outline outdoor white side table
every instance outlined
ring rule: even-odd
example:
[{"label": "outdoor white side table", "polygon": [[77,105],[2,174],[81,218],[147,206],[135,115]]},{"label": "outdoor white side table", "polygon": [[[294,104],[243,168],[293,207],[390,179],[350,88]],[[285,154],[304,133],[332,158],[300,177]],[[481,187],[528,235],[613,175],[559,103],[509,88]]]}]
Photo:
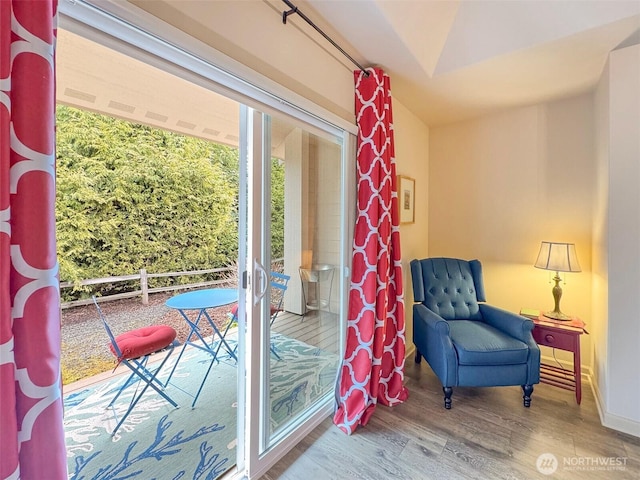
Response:
[{"label": "outdoor white side table", "polygon": [[333,278],[335,266],[326,264],[317,264],[307,268],[299,267],[299,272],[302,285],[303,299],[305,307],[305,316],[308,310],[321,310],[325,309],[330,311],[330,304]]}]

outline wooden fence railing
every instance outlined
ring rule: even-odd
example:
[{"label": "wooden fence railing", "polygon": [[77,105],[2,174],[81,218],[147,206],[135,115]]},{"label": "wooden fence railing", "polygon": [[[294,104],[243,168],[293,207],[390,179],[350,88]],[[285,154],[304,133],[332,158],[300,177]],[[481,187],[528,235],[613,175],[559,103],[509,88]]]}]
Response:
[{"label": "wooden fence railing", "polygon": [[[141,296],[143,305],[148,305],[149,294],[170,291],[204,287],[225,284],[229,284],[236,268],[235,266],[217,268],[191,271],[156,273],[148,273],[146,269],[141,269],[139,273],[126,275],[83,280],[77,283],[71,282],[60,282],[60,289],[68,288],[76,286],[84,286],[136,281],[140,283],[140,289],[111,295],[106,295],[101,297],[101,301],[107,301]],[[149,288],[149,279],[155,278],[189,276],[208,274],[216,273],[228,277],[219,279],[194,283],[173,285]],[[62,303],[61,307],[64,309],[76,306],[86,305],[92,303],[92,299],[81,299]],[[283,258],[279,258],[272,261],[272,268],[277,269],[277,265],[282,264]]]},{"label": "wooden fence railing", "polygon": [[[198,275],[216,273],[222,274],[226,273],[230,275],[236,267],[222,267],[222,268],[177,272],[153,273],[148,273],[146,269],[141,269],[139,273],[126,275],[83,280],[77,283],[71,282],[60,282],[60,289],[73,287],[78,285],[82,286],[106,284],[133,281],[137,281],[140,285],[140,289],[101,297],[103,301],[129,298],[141,296],[143,305],[148,305],[149,294],[155,293],[217,285],[229,283],[228,279],[222,279],[192,283],[165,286],[149,288],[149,279],[165,277],[177,277],[191,275]],[[81,299],[68,302],[64,302],[61,306],[63,309],[92,303],[92,299]]]}]

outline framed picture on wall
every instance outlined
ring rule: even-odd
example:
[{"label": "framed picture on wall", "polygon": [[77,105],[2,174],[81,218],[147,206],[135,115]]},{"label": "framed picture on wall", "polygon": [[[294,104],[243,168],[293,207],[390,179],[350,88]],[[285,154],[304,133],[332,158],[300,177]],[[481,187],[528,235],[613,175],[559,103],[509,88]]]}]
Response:
[{"label": "framed picture on wall", "polygon": [[398,190],[400,213],[400,223],[402,224],[415,222],[415,180],[409,177],[398,175]]}]

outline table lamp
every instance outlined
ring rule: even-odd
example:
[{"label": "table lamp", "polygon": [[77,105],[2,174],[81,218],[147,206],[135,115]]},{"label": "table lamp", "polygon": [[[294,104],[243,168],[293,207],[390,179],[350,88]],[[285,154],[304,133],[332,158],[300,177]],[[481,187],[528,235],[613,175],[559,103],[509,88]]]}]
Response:
[{"label": "table lamp", "polygon": [[552,242],[543,241],[536,261],[534,265],[537,268],[548,270],[557,272],[554,277],[555,285],[552,290],[555,305],[554,310],[544,313],[544,316],[557,320],[571,320],[570,316],[566,315],[560,311],[560,301],[562,294],[562,289],[559,284],[561,280],[558,272],[581,272],[574,244],[570,243]]}]

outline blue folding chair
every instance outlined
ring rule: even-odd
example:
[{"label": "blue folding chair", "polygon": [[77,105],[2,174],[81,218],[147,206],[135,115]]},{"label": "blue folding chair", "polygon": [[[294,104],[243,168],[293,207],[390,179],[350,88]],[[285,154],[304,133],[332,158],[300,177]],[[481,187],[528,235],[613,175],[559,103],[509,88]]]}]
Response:
[{"label": "blue folding chair", "polygon": [[[270,285],[271,289],[270,306],[270,325],[272,327],[278,315],[283,309],[283,305],[284,295],[288,287],[288,283],[290,280],[290,276],[279,272],[272,271],[270,274]],[[230,324],[237,320],[238,305],[236,303],[232,308],[230,314],[231,317]],[[280,357],[276,351],[275,346],[271,343],[270,348],[271,353],[280,361]]]},{"label": "blue folding chair", "polygon": [[[176,339],[176,331],[172,327],[164,325],[155,325],[128,331],[118,336],[114,336],[99,305],[94,295],[93,300],[99,314],[100,318],[110,340],[110,350],[117,360],[117,366],[124,363],[132,372],[106,408],[113,408],[117,424],[111,433],[112,437],[124,422],[149,387],[153,389],[174,407],[178,408],[177,403],[170,398],[163,390],[163,384],[157,379],[157,375],[165,364],[177,344]],[[136,388],[127,410],[119,421],[114,406],[122,391],[135,384]],[[148,365],[148,361],[151,355],[160,352],[166,352],[165,357],[151,369]],[[140,381],[145,384],[139,392]]]},{"label": "blue folding chair", "polygon": [[[284,295],[288,287],[288,283],[290,279],[290,276],[282,273],[272,271],[270,274],[271,298],[270,313],[271,316],[270,321],[270,327],[272,327],[278,315],[283,309],[283,305]],[[270,352],[279,360],[281,359],[277,352],[273,342],[270,342]]]}]

